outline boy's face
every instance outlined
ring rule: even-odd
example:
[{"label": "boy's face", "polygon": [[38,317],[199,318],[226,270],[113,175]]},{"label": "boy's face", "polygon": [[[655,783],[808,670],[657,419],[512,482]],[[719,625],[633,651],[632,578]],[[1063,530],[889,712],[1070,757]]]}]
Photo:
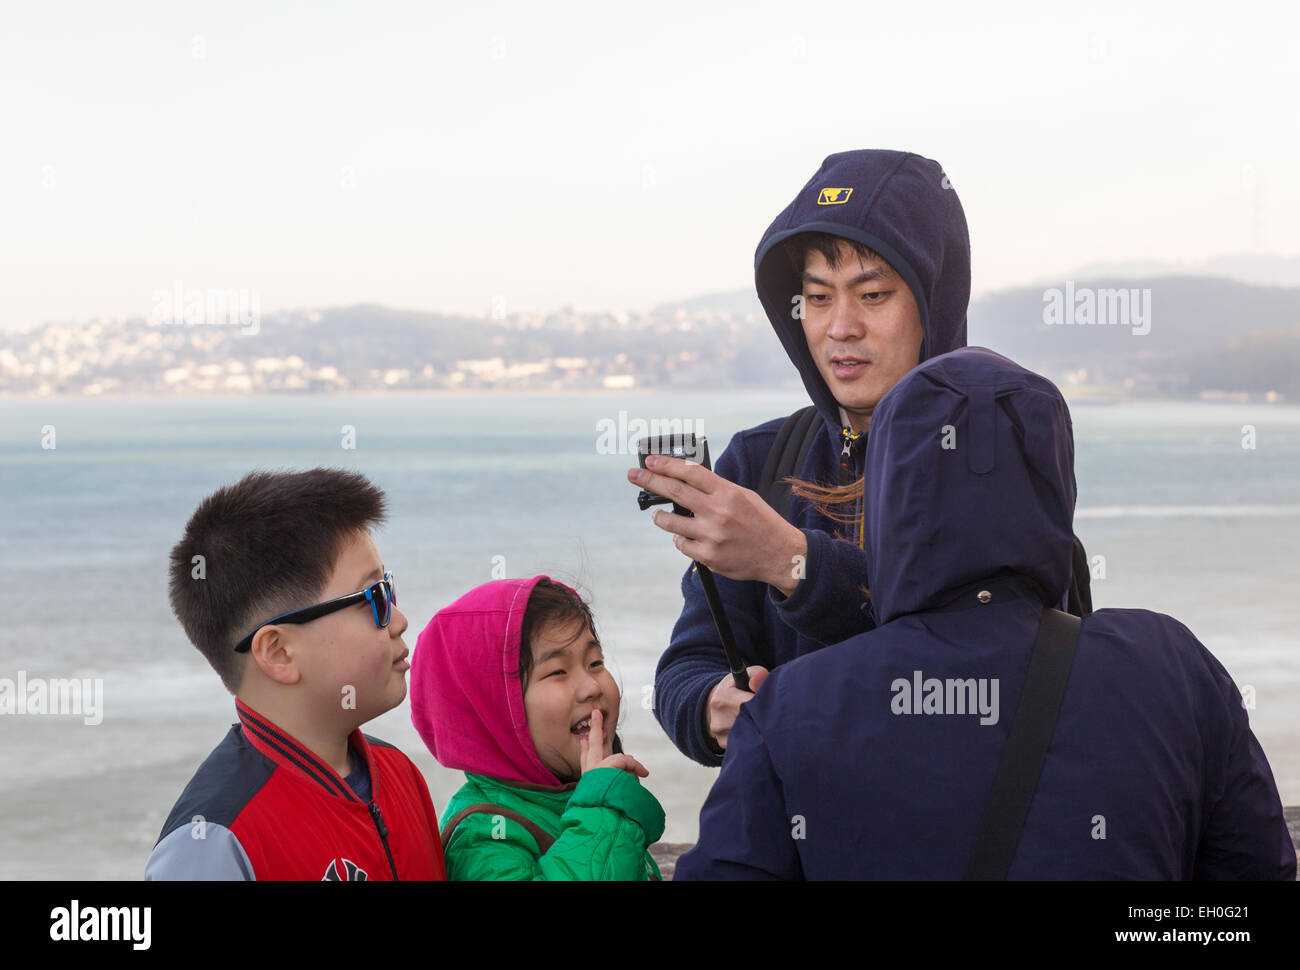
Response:
[{"label": "boy's face", "polygon": [[535,749],[543,762],[557,777],[575,779],[581,776],[581,736],[587,734],[592,710],[602,710],[604,726],[603,758],[613,754],[613,737],[619,714],[620,695],[614,679],[604,664],[602,651],[589,626],[579,619],[566,624],[554,623],[544,625],[533,637],[532,649],[533,667],[524,690],[525,714]]},{"label": "boy's face", "polygon": [[[350,731],[402,703],[407,693],[405,673],[409,668],[408,649],[401,637],[409,624],[404,614],[393,604],[388,627],[377,628],[369,602],[362,602],[301,625],[285,625],[294,647],[294,657],[313,715]],[[383,578],[382,561],[372,538],[362,531],[344,544],[329,580],[317,601],[324,601],[356,592]]]},{"label": "boy's face", "polygon": [[832,268],[821,253],[811,248],[806,255],[802,282],[803,304],[803,327],[810,353],[833,396],[846,412],[855,431],[867,430],[873,409],[887,391],[919,362],[923,331],[915,298],[906,282],[885,261],[864,261],[850,246],[839,244],[837,266]]}]

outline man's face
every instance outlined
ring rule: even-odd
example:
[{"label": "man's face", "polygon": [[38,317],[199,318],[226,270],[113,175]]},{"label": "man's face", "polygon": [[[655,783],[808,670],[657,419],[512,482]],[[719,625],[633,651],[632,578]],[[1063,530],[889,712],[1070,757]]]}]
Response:
[{"label": "man's face", "polygon": [[[284,626],[296,648],[295,656],[312,709],[350,730],[399,705],[407,695],[405,671],[409,669],[408,649],[402,638],[409,621],[394,604],[387,628],[377,628],[369,601],[362,602],[301,625]],[[344,544],[329,580],[318,601],[324,601],[356,592],[383,578],[383,564],[374,542],[366,532],[358,532]]]},{"label": "man's face", "polygon": [[603,716],[603,758],[611,755],[620,706],[620,694],[612,675],[604,664],[601,648],[586,623],[576,620],[566,624],[557,621],[547,624],[534,634],[532,645],[533,666],[524,689],[525,715],[534,746],[543,763],[559,778],[578,778],[581,774],[581,737],[589,733],[591,711],[599,709]]},{"label": "man's face", "polygon": [[810,353],[834,398],[847,413],[854,430],[867,431],[873,409],[886,392],[919,362],[923,333],[919,310],[910,288],[897,272],[882,260],[863,260],[849,245],[839,243],[837,265],[833,269],[818,250],[808,249],[802,279],[803,327]]}]

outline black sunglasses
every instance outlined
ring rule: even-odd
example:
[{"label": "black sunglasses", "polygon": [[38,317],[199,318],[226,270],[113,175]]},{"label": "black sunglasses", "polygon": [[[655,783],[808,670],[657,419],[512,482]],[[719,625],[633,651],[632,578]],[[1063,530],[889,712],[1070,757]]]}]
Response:
[{"label": "black sunglasses", "polygon": [[363,602],[369,602],[377,628],[387,628],[391,618],[391,606],[396,606],[396,588],[392,573],[385,571],[383,579],[360,591],[277,616],[261,624],[235,645],[235,652],[246,652],[250,650],[252,641],[257,632],[265,626],[276,624],[301,624]]}]

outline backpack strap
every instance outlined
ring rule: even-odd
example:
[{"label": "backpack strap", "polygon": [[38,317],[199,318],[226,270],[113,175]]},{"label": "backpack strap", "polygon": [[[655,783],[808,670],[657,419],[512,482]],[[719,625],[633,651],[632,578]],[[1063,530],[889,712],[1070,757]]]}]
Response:
[{"label": "backpack strap", "polygon": [[491,803],[476,803],[462,810],[449,819],[441,833],[441,842],[445,852],[455,829],[463,819],[472,814],[499,815],[516,822],[526,829],[537,843],[542,854],[547,853],[556,839],[528,818],[516,812]]},{"label": "backpack strap", "polygon": [[1048,607],[1043,613],[1015,715],[963,878],[967,880],[1005,880],[1016,851],[1060,712],[1081,629],[1080,618]]},{"label": "backpack strap", "polygon": [[788,416],[778,431],[774,444],[768,453],[758,482],[754,490],[774,509],[784,518],[788,517],[790,498],[790,486],[782,481],[784,478],[797,475],[817,435],[823,431],[821,418],[815,406],[810,405]]}]

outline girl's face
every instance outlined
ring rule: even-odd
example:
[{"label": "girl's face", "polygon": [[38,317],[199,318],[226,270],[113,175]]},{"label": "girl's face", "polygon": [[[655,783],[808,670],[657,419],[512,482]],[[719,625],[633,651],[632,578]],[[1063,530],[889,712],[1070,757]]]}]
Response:
[{"label": "girl's face", "polygon": [[619,714],[620,695],[613,678],[604,664],[601,648],[587,623],[576,619],[565,623],[557,621],[544,625],[534,634],[531,646],[533,667],[524,689],[525,712],[532,741],[542,762],[560,779],[575,780],[581,776],[581,738],[589,733],[591,711],[600,709],[605,727],[602,758],[612,755],[613,737]]}]

